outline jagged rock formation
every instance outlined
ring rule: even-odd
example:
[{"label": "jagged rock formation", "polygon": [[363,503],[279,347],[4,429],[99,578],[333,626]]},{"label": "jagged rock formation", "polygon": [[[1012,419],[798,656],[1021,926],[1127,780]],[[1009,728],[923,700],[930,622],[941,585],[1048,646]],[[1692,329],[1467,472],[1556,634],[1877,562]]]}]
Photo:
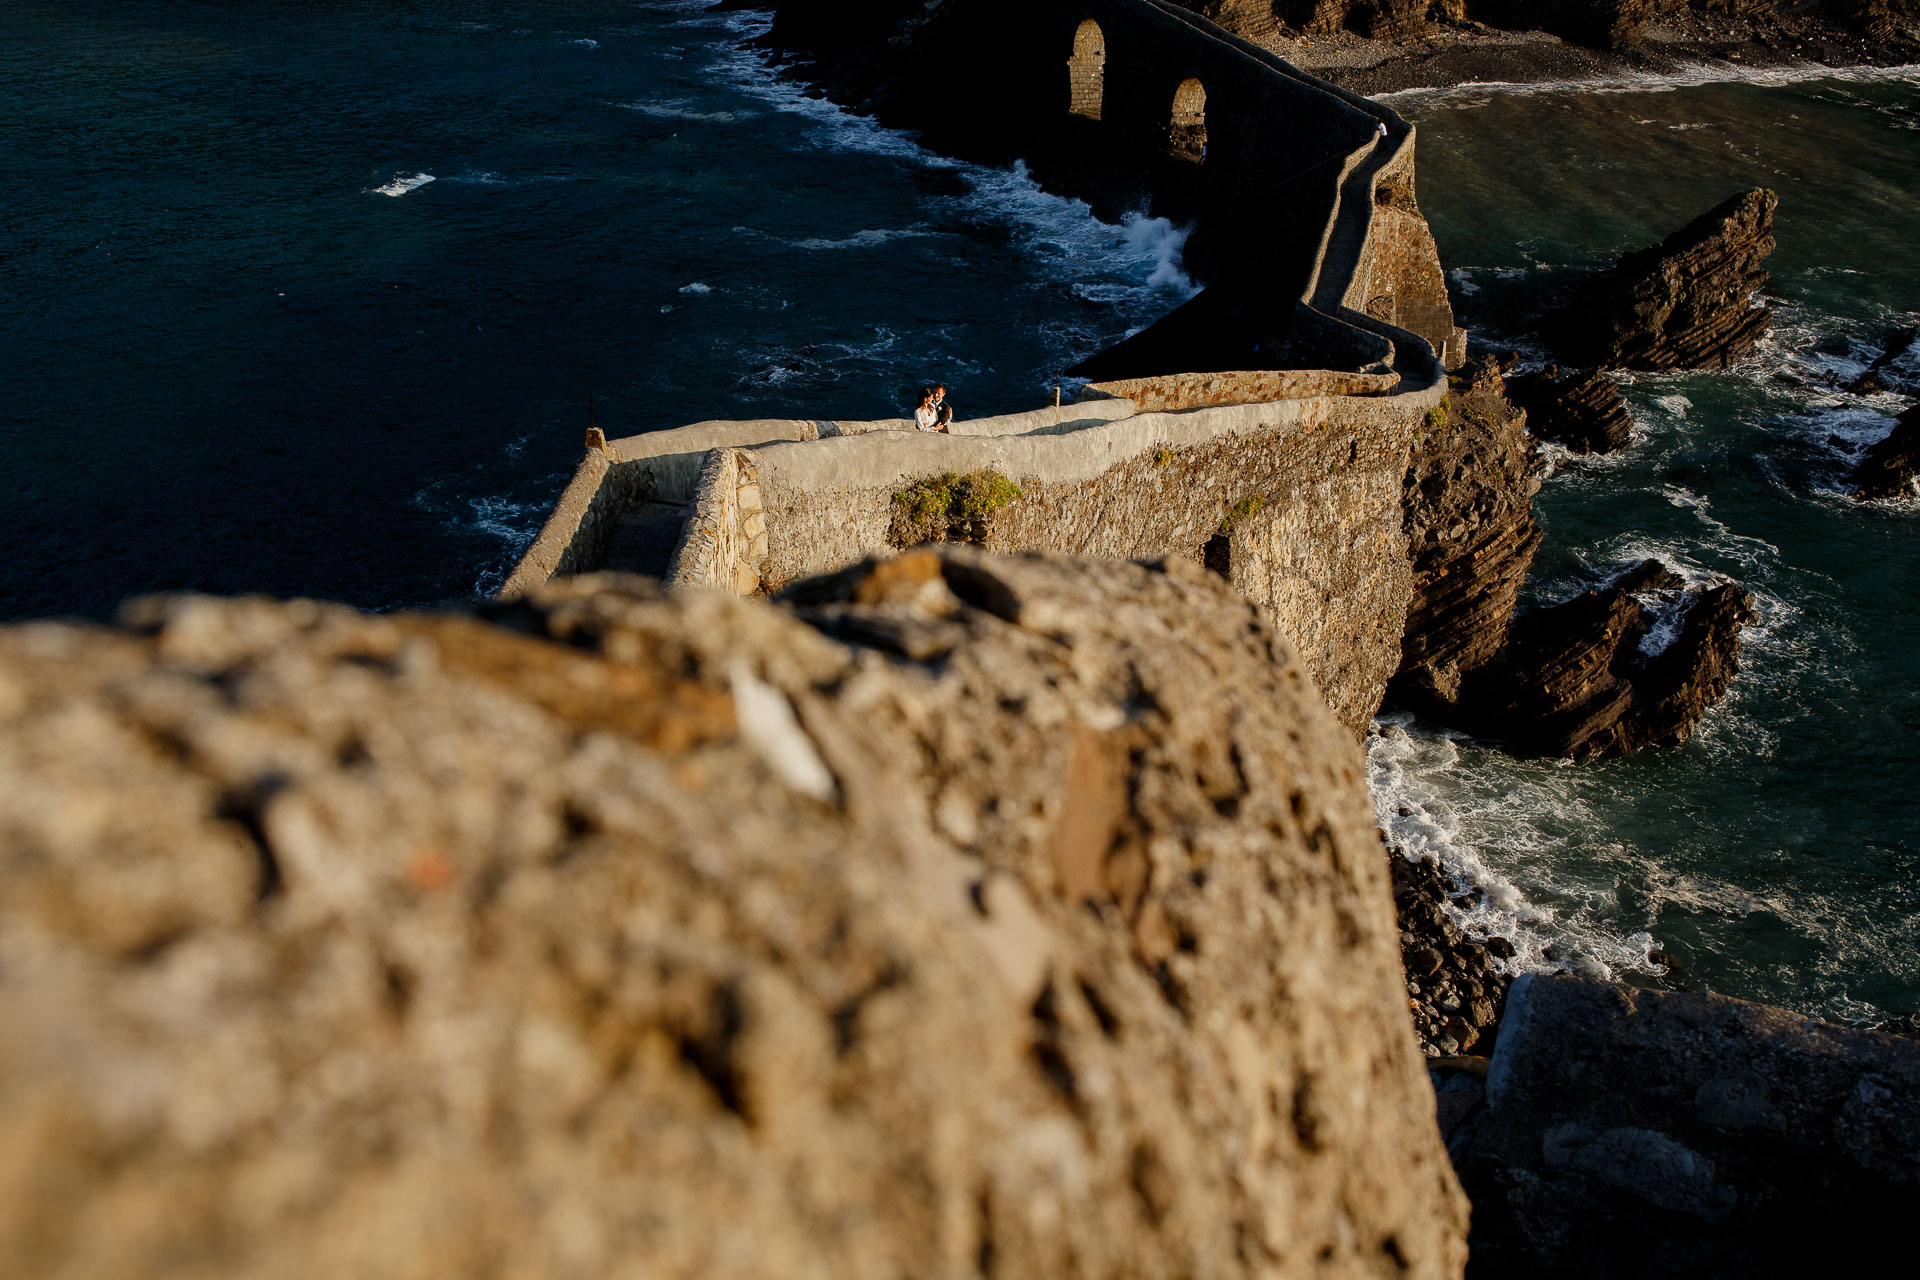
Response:
[{"label": "jagged rock formation", "polygon": [[1453,672],[1483,664],[1499,649],[1527,571],[1542,537],[1532,515],[1531,501],[1541,484],[1534,472],[1535,445],[1526,432],[1526,418],[1507,401],[1498,361],[1482,355],[1452,377],[1449,397],[1415,442],[1402,496],[1413,571],[1413,598],[1402,642],[1401,680],[1418,671]]},{"label": "jagged rock formation", "polygon": [[1849,476],[1849,482],[1855,486],[1855,498],[1862,500],[1920,497],[1920,404],[1901,413],[1889,435],[1868,448]]},{"label": "jagged rock formation", "polygon": [[1474,1203],[1475,1275],[1636,1277],[1805,1276],[1843,1258],[1898,1257],[1909,1247],[1911,1212],[1920,1192],[1920,1042],[1815,1022],[1802,1015],[1706,993],[1655,992],[1568,977],[1533,974],[1515,981],[1484,1091],[1461,1079],[1442,1086],[1442,1115],[1467,1110],[1451,1141]]},{"label": "jagged rock formation", "polygon": [[[1450,398],[1416,442],[1402,495],[1414,573],[1414,596],[1388,701],[1528,751],[1578,758],[1683,742],[1699,719],[1723,694],[1737,668],[1738,631],[1752,618],[1751,597],[1740,587],[1726,583],[1686,598],[1681,581],[1651,560],[1605,589],[1513,619],[1520,591],[1541,537],[1530,508],[1538,487],[1527,415],[1508,403],[1498,361],[1483,355],[1454,377]],[[1641,647],[1659,620],[1642,596],[1685,613],[1672,640],[1653,654]]]},{"label": "jagged rock formation", "polygon": [[1771,310],[1755,300],[1770,278],[1762,265],[1775,246],[1771,222],[1779,199],[1771,190],[1755,189],[1726,200],[1659,244],[1623,256],[1616,266],[1585,281],[1565,304],[1543,319],[1542,333],[1568,363],[1622,369],[1725,368],[1745,354],[1771,326]]},{"label": "jagged rock formation", "polygon": [[953,549],[864,568],[796,593],[814,628],[770,605],[709,594],[666,596],[640,578],[576,578],[471,615],[367,615],[315,604],[171,598],[136,606],[122,630],[44,624],[0,630],[0,1215],[0,1271],[19,1276],[1082,1276],[1459,1275],[1465,1218],[1407,1020],[1384,864],[1356,746],[1250,607],[1196,565],[987,558]]},{"label": "jagged rock formation", "polygon": [[1543,370],[1506,379],[1506,391],[1511,400],[1526,411],[1528,424],[1536,436],[1562,444],[1576,453],[1609,453],[1624,447],[1630,440],[1634,422],[1616,383],[1597,369],[1564,369],[1550,364]]},{"label": "jagged rock formation", "polygon": [[[1754,617],[1751,594],[1731,582],[1688,594],[1679,578],[1651,559],[1602,590],[1589,591],[1561,604],[1535,609],[1514,619],[1498,655],[1449,682],[1431,677],[1403,691],[1410,702],[1449,722],[1534,753],[1580,758],[1676,744],[1688,738],[1699,718],[1723,695],[1737,669],[1739,632]],[[1686,608],[1673,639],[1653,653],[1642,645],[1658,621],[1645,596],[1661,596]]]},{"label": "jagged rock formation", "polygon": [[1462,931],[1446,913],[1444,904],[1453,895],[1436,863],[1391,854],[1390,867],[1410,1006],[1422,1048],[1429,1057],[1447,1057],[1487,1050],[1492,1044],[1511,980],[1496,968],[1494,961],[1514,955],[1512,941],[1495,936],[1482,941]]}]

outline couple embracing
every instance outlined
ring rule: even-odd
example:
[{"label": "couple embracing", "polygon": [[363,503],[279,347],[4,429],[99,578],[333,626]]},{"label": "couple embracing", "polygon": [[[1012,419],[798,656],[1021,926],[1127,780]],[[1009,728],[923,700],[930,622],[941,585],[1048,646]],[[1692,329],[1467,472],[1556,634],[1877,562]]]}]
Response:
[{"label": "couple embracing", "polygon": [[921,388],[914,417],[917,429],[924,431],[946,432],[953,418],[953,408],[945,401],[946,385],[936,383],[930,388]]}]

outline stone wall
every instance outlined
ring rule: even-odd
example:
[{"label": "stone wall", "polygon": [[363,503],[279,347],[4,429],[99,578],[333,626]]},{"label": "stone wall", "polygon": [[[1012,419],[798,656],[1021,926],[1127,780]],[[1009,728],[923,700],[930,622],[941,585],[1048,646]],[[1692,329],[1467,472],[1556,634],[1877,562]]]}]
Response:
[{"label": "stone wall", "polygon": [[1400,491],[1413,435],[1445,390],[1437,364],[1425,382],[1391,396],[1327,396],[1169,412],[1144,412],[1062,434],[960,438],[914,433],[851,437],[760,449],[760,478],[770,540],[763,582],[773,591],[800,578],[836,571],[894,548],[896,495],[918,479],[993,470],[1019,485],[1021,497],[986,518],[980,541],[997,551],[1055,550],[1120,560],[1177,555],[1210,563],[1255,603],[1274,626],[1300,648],[1303,660],[1339,718],[1357,733],[1376,708],[1397,664],[1410,584]]},{"label": "stone wall", "polygon": [[762,513],[756,456],[749,450],[726,448],[709,452],[687,513],[685,531],[667,575],[667,586],[676,587],[718,586],[740,596],[758,592],[768,549],[766,522]]},{"label": "stone wall", "polygon": [[1398,380],[1396,375],[1321,369],[1236,371],[1215,373],[1186,373],[1093,383],[1090,389],[1127,399],[1143,412],[1174,411],[1207,406],[1245,404],[1330,395],[1365,395],[1392,391]]},{"label": "stone wall", "polygon": [[556,576],[569,576],[599,567],[621,509],[635,501],[691,502],[711,449],[751,448],[768,442],[819,439],[822,425],[808,420],[702,421],[677,429],[615,440],[600,447],[591,447],[533,543],[526,550],[498,594],[504,599],[523,595]]},{"label": "stone wall", "polygon": [[1415,159],[1416,137],[1411,131],[1373,178],[1371,218],[1362,252],[1343,299],[1343,305],[1383,323],[1411,331],[1427,341],[1449,369],[1458,367],[1466,357],[1466,333],[1454,324],[1449,293],[1437,246],[1417,202]]}]

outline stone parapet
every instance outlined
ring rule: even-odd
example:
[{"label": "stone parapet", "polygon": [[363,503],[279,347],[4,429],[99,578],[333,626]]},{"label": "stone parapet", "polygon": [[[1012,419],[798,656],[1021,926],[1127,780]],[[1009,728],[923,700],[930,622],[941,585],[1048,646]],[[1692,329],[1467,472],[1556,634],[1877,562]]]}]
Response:
[{"label": "stone parapet", "polygon": [[684,535],[665,579],[668,587],[718,587],[738,595],[752,595],[760,589],[768,550],[767,528],[762,508],[757,459],[751,451],[734,448],[712,449],[700,473],[688,511]]}]

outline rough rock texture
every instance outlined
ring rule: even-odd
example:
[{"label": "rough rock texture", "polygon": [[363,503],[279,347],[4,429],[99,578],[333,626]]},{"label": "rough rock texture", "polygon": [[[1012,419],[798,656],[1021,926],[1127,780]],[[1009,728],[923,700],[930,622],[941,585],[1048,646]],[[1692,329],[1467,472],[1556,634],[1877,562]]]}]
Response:
[{"label": "rough rock texture", "polygon": [[1868,448],[1849,476],[1849,480],[1855,487],[1855,498],[1865,500],[1920,497],[1920,404],[1901,413],[1889,435]]},{"label": "rough rock texture", "polygon": [[1578,288],[1568,302],[1542,320],[1543,334],[1567,362],[1580,365],[1645,370],[1728,367],[1750,349],[1771,325],[1771,310],[1755,299],[1770,279],[1762,264],[1775,245],[1771,224],[1778,200],[1771,190],[1753,189],[1721,203],[1657,245],[1625,255],[1616,266],[1593,277]]},{"label": "rough rock texture", "polygon": [[1413,598],[1402,643],[1400,673],[1403,680],[1426,668],[1447,673],[1482,664],[1499,649],[1524,579],[1542,536],[1532,517],[1531,501],[1541,482],[1534,474],[1535,447],[1526,430],[1527,418],[1507,401],[1498,361],[1482,355],[1452,378],[1449,398],[1416,441],[1403,487],[1403,508],[1413,568]]},{"label": "rough rock texture", "polygon": [[119,632],[40,623],[0,634],[0,1273],[23,1276],[1457,1276],[1466,1211],[1432,1124],[1433,1102],[1407,1022],[1384,865],[1355,745],[1251,608],[1196,566],[912,555],[814,588],[803,607],[840,642],[766,604],[708,594],[668,597],[641,579],[576,578],[476,617],[362,614],[314,604],[170,598],[138,605]]},{"label": "rough rock texture", "polygon": [[1920,1043],[1816,1022],[1785,1011],[1704,993],[1659,993],[1562,976],[1527,975],[1515,982],[1485,1086],[1485,1105],[1453,1139],[1474,1204],[1474,1275],[1633,1277],[1814,1275],[1844,1259],[1898,1258],[1910,1249],[1913,1205],[1920,1202]]},{"label": "rough rock texture", "polygon": [[1563,369],[1553,364],[1540,371],[1506,379],[1507,395],[1526,411],[1528,424],[1538,437],[1559,443],[1577,453],[1609,453],[1624,447],[1630,439],[1634,421],[1615,382],[1597,369]]},{"label": "rough rock texture", "polygon": [[1447,914],[1443,906],[1454,894],[1435,862],[1390,854],[1390,868],[1410,1007],[1423,1050],[1430,1057],[1450,1057],[1490,1046],[1511,982],[1493,963],[1515,954],[1511,941],[1497,936],[1481,940],[1464,933]]},{"label": "rough rock texture", "polygon": [[[1683,742],[1706,711],[1720,699],[1736,671],[1740,629],[1754,617],[1750,592],[1730,582],[1692,593],[1657,560],[1648,560],[1605,588],[1523,614],[1509,628],[1504,646],[1491,661],[1465,672],[1453,683],[1431,679],[1402,691],[1410,703],[1449,722],[1530,752],[1578,759]],[[1642,643],[1663,619],[1675,633],[1653,654]]]}]

